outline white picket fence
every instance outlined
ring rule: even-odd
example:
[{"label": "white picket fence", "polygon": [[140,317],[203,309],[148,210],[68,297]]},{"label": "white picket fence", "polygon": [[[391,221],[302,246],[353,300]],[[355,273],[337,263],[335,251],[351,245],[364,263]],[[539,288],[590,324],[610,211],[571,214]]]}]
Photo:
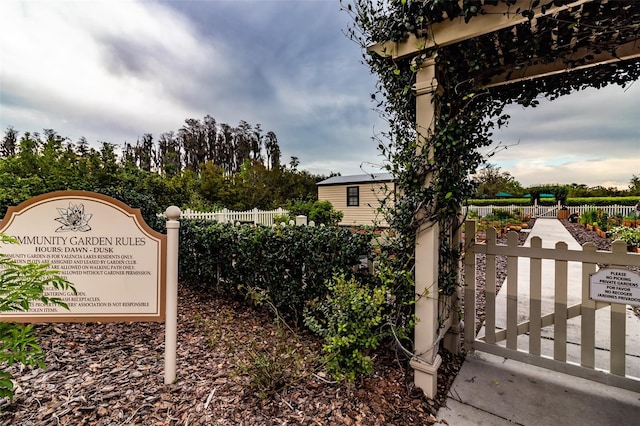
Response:
[{"label": "white picket fence", "polygon": [[245,223],[258,224],[268,226],[274,225],[274,217],[279,216],[288,215],[288,211],[281,208],[275,210],[267,211],[260,210],[256,208],[251,210],[243,211],[234,211],[225,208],[219,211],[211,212],[199,212],[188,209],[182,210],[181,219],[197,219],[214,220],[223,223]]},{"label": "white picket fence", "polygon": [[[271,226],[274,224],[274,217],[278,216],[289,215],[288,211],[281,208],[269,211],[265,211],[255,208],[255,209],[244,211],[236,211],[225,209],[213,212],[200,212],[189,209],[184,210],[181,215],[181,219],[200,219],[213,220],[223,223],[247,223]],[[549,206],[533,205],[525,206],[513,205],[500,206],[496,205],[480,206],[473,205],[463,206],[462,213],[465,214],[469,211],[473,211],[477,213],[480,218],[492,214],[494,209],[506,210],[512,213],[520,211],[524,215],[532,217],[556,217],[559,209],[560,205]],[[615,205],[604,206],[584,205],[579,206],[570,206],[568,211],[580,215],[588,210],[595,209],[599,209],[605,211],[610,216],[617,214],[621,214],[624,216],[632,214],[635,210],[635,206]],[[302,218],[297,218],[295,222],[299,224]]]},{"label": "white picket fence", "polygon": [[[462,211],[463,215],[470,211],[477,213],[479,217],[483,217],[492,214],[494,209],[505,210],[511,213],[520,212],[524,215],[532,217],[552,217],[557,215],[560,205],[548,206],[534,205],[524,206],[511,204],[505,206],[499,205],[477,206],[474,205],[464,206]],[[601,206],[585,205],[579,206],[568,206],[570,213],[576,213],[580,215],[586,211],[594,209],[604,211],[610,216],[621,214],[625,216],[632,214],[635,210],[635,206],[617,205]]]},{"label": "white picket fence", "polygon": [[588,210],[602,210],[606,212],[608,216],[612,216],[618,214],[622,214],[623,216],[627,216],[633,214],[636,210],[635,206],[617,205],[604,206],[582,205],[580,206],[569,206],[568,208],[571,213],[581,214]]}]

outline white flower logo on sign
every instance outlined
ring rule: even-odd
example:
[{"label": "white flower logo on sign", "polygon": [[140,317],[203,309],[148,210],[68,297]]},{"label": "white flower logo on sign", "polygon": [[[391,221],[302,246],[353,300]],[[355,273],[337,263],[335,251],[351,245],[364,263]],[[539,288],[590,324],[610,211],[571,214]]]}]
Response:
[{"label": "white flower logo on sign", "polygon": [[90,231],[91,227],[88,223],[92,216],[92,214],[84,214],[84,204],[74,204],[70,202],[68,208],[57,208],[60,217],[55,218],[55,220],[63,224],[54,231],[56,232],[67,232],[71,231],[76,232],[76,231],[85,232]]}]

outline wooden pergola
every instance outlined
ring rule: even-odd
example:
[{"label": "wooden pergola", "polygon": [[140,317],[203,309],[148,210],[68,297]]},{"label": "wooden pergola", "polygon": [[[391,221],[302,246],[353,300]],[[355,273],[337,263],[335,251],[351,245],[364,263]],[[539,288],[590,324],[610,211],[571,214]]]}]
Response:
[{"label": "wooden pergola", "polygon": [[[566,1],[559,7],[548,1],[515,0],[510,4],[494,1],[485,1],[478,14],[465,23],[464,17],[448,18],[430,25],[426,31],[408,35],[400,41],[385,41],[372,46],[369,50],[394,61],[421,59],[414,86],[416,98],[416,126],[419,138],[428,140],[433,131],[433,125],[437,112],[433,94],[439,89],[436,57],[441,49],[456,46],[486,58],[486,68],[468,73],[478,86],[486,88],[541,78],[593,67],[638,65],[640,58],[640,1],[588,0]],[[418,297],[416,301],[415,354],[420,354],[410,362],[415,371],[415,386],[422,388],[427,397],[434,397],[437,391],[437,371],[442,361],[437,353],[442,331],[439,321],[438,273],[439,233],[437,223],[422,224],[416,235],[415,262],[416,295],[429,293],[429,297]],[[455,317],[449,327],[454,335],[444,339],[445,347],[455,353],[459,352],[459,326]],[[534,39],[537,43],[524,43],[519,47],[520,35],[526,35],[526,42]]]}]

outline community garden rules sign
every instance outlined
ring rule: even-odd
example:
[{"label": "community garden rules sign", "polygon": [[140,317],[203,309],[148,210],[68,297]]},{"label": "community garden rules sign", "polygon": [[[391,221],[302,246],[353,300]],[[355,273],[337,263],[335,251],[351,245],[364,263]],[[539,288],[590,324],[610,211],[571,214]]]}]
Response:
[{"label": "community garden rules sign", "polygon": [[0,252],[19,263],[45,263],[73,284],[77,292],[46,289],[46,295],[60,297],[69,307],[69,311],[59,306],[32,302],[27,311],[0,312],[0,320],[23,322],[107,322],[154,321],[166,323],[165,372],[165,384],[175,379],[175,352],[177,309],[177,281],[178,233],[180,210],[176,207],[169,207],[165,213],[168,218],[166,235],[156,232],[145,223],[140,211],[106,195],[84,191],[57,191],[32,198],[15,207],[10,207],[0,225],[0,232],[17,240],[19,244],[2,244]]}]

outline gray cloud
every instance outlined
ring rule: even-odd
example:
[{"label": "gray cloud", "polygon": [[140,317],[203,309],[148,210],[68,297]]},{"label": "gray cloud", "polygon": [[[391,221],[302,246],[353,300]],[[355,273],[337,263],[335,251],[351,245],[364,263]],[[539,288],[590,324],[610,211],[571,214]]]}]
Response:
[{"label": "gray cloud", "polygon": [[[174,8],[189,17],[195,24],[204,40],[214,40],[225,43],[227,59],[236,69],[235,77],[225,81],[225,89],[215,103],[210,105],[209,113],[223,121],[234,123],[242,118],[253,123],[259,122],[277,133],[285,156],[295,155],[301,158],[303,167],[308,160],[317,162],[319,158],[331,158],[328,153],[340,153],[339,157],[353,161],[342,173],[357,173],[363,154],[376,157],[375,144],[370,142],[371,130],[378,116],[370,110],[369,94],[374,88],[375,81],[360,61],[360,49],[340,32],[346,27],[348,17],[338,11],[338,4],[331,2],[277,2],[212,3],[203,2],[186,6],[182,3],[170,3]],[[209,78],[210,84],[217,83]]]}]

